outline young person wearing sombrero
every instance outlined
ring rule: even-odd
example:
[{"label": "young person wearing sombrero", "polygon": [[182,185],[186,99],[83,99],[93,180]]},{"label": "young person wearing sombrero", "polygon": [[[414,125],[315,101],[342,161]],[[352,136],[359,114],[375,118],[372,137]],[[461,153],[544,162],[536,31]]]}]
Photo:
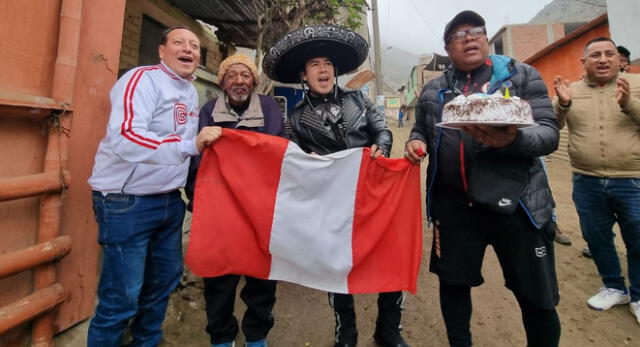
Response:
[{"label": "young person wearing sombrero", "polygon": [[[388,128],[383,114],[376,110],[375,105],[360,91],[344,90],[336,85],[337,76],[355,70],[367,58],[368,44],[361,36],[349,30],[334,26],[308,26],[291,31],[277,41],[266,56],[263,64],[264,70],[271,79],[286,83],[301,83],[305,89],[304,99],[289,115],[285,125],[285,135],[309,153],[324,155],[354,147],[371,147],[371,157],[388,156],[391,150],[392,134]],[[408,346],[401,335],[401,313],[404,297],[402,292],[379,293],[378,304],[378,316],[374,338],[379,345],[398,347]],[[335,345],[340,347],[355,346],[357,342],[357,331],[353,295],[329,293],[329,300],[336,316]]]}]

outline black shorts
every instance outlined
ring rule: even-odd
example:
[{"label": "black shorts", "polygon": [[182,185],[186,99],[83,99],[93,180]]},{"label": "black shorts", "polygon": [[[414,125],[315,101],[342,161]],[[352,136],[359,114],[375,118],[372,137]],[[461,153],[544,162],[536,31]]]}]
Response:
[{"label": "black shorts", "polygon": [[492,244],[502,268],[506,287],[543,309],[553,309],[559,301],[554,255],[554,231],[550,222],[539,230],[533,225],[525,211],[520,205],[513,214],[500,213],[477,205],[469,206],[452,199],[440,198],[433,204],[434,236],[430,266],[430,271],[436,273],[442,281],[450,285],[479,286],[484,282],[481,271],[484,256],[487,245]]}]

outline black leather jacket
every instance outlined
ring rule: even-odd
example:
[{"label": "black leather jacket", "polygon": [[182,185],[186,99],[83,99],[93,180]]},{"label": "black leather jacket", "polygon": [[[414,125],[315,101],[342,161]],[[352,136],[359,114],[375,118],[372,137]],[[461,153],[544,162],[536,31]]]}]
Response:
[{"label": "black leather jacket", "polygon": [[[476,141],[465,133],[460,133],[465,149],[465,165],[468,171],[468,197],[471,201],[502,212],[511,213],[519,206],[523,207],[533,224],[540,228],[549,221],[554,204],[548,182],[539,157],[549,154],[557,149],[559,138],[558,127],[546,87],[538,72],[530,66],[501,57],[493,63],[494,75],[496,69],[501,69],[502,76],[496,85],[504,92],[504,81],[510,81],[509,88],[511,94],[527,100],[531,106],[537,127],[518,131],[515,141],[507,147],[499,149],[487,147]],[[440,141],[443,137],[440,132],[457,130],[444,129],[434,126],[440,121],[443,105],[461,92],[451,85],[455,71],[451,66],[444,74],[425,85],[421,93],[416,110],[415,124],[411,131],[410,140],[418,139],[426,143],[429,154],[429,165],[427,171],[427,213],[430,217],[431,206],[438,201],[431,201],[431,188],[452,178],[438,173],[439,156],[445,156],[446,160],[459,160],[455,158],[450,158],[451,154],[441,150]],[[503,198],[511,202],[507,207]]]},{"label": "black leather jacket", "polygon": [[310,115],[302,116],[309,103],[306,97],[289,115],[284,128],[286,137],[298,144],[304,151],[324,155],[348,148],[359,147],[368,147],[376,143],[385,156],[389,157],[392,143],[392,134],[388,128],[383,114],[376,109],[374,104],[360,91],[345,90],[338,88],[337,100],[342,109],[342,115],[346,128],[343,135],[336,131],[329,131],[330,127],[324,125]]}]

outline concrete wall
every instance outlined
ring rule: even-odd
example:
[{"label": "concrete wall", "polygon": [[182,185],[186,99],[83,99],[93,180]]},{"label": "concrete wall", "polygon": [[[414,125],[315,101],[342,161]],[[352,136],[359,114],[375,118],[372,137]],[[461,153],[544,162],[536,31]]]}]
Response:
[{"label": "concrete wall", "polygon": [[607,3],[608,16],[610,21],[610,27],[611,37],[618,45],[622,45],[629,49],[631,53],[631,61],[635,64],[640,64],[640,5],[640,1],[636,0],[608,0]]}]

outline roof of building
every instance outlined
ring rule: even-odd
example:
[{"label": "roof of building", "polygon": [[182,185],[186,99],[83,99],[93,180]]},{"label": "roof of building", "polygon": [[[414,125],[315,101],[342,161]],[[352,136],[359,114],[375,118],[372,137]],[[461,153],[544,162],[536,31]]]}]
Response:
[{"label": "roof of building", "polygon": [[567,44],[583,34],[607,22],[608,18],[607,14],[605,13],[567,35],[545,47],[524,61],[525,63],[530,64],[541,58],[546,55],[555,50]]},{"label": "roof of building", "polygon": [[265,0],[247,1],[225,0],[210,0],[206,1],[196,0],[167,0],[174,6],[193,18],[198,19],[206,23],[213,25],[218,28],[216,35],[220,41],[227,42],[231,42],[238,46],[255,48],[258,29],[256,21],[257,14],[265,12]]}]

